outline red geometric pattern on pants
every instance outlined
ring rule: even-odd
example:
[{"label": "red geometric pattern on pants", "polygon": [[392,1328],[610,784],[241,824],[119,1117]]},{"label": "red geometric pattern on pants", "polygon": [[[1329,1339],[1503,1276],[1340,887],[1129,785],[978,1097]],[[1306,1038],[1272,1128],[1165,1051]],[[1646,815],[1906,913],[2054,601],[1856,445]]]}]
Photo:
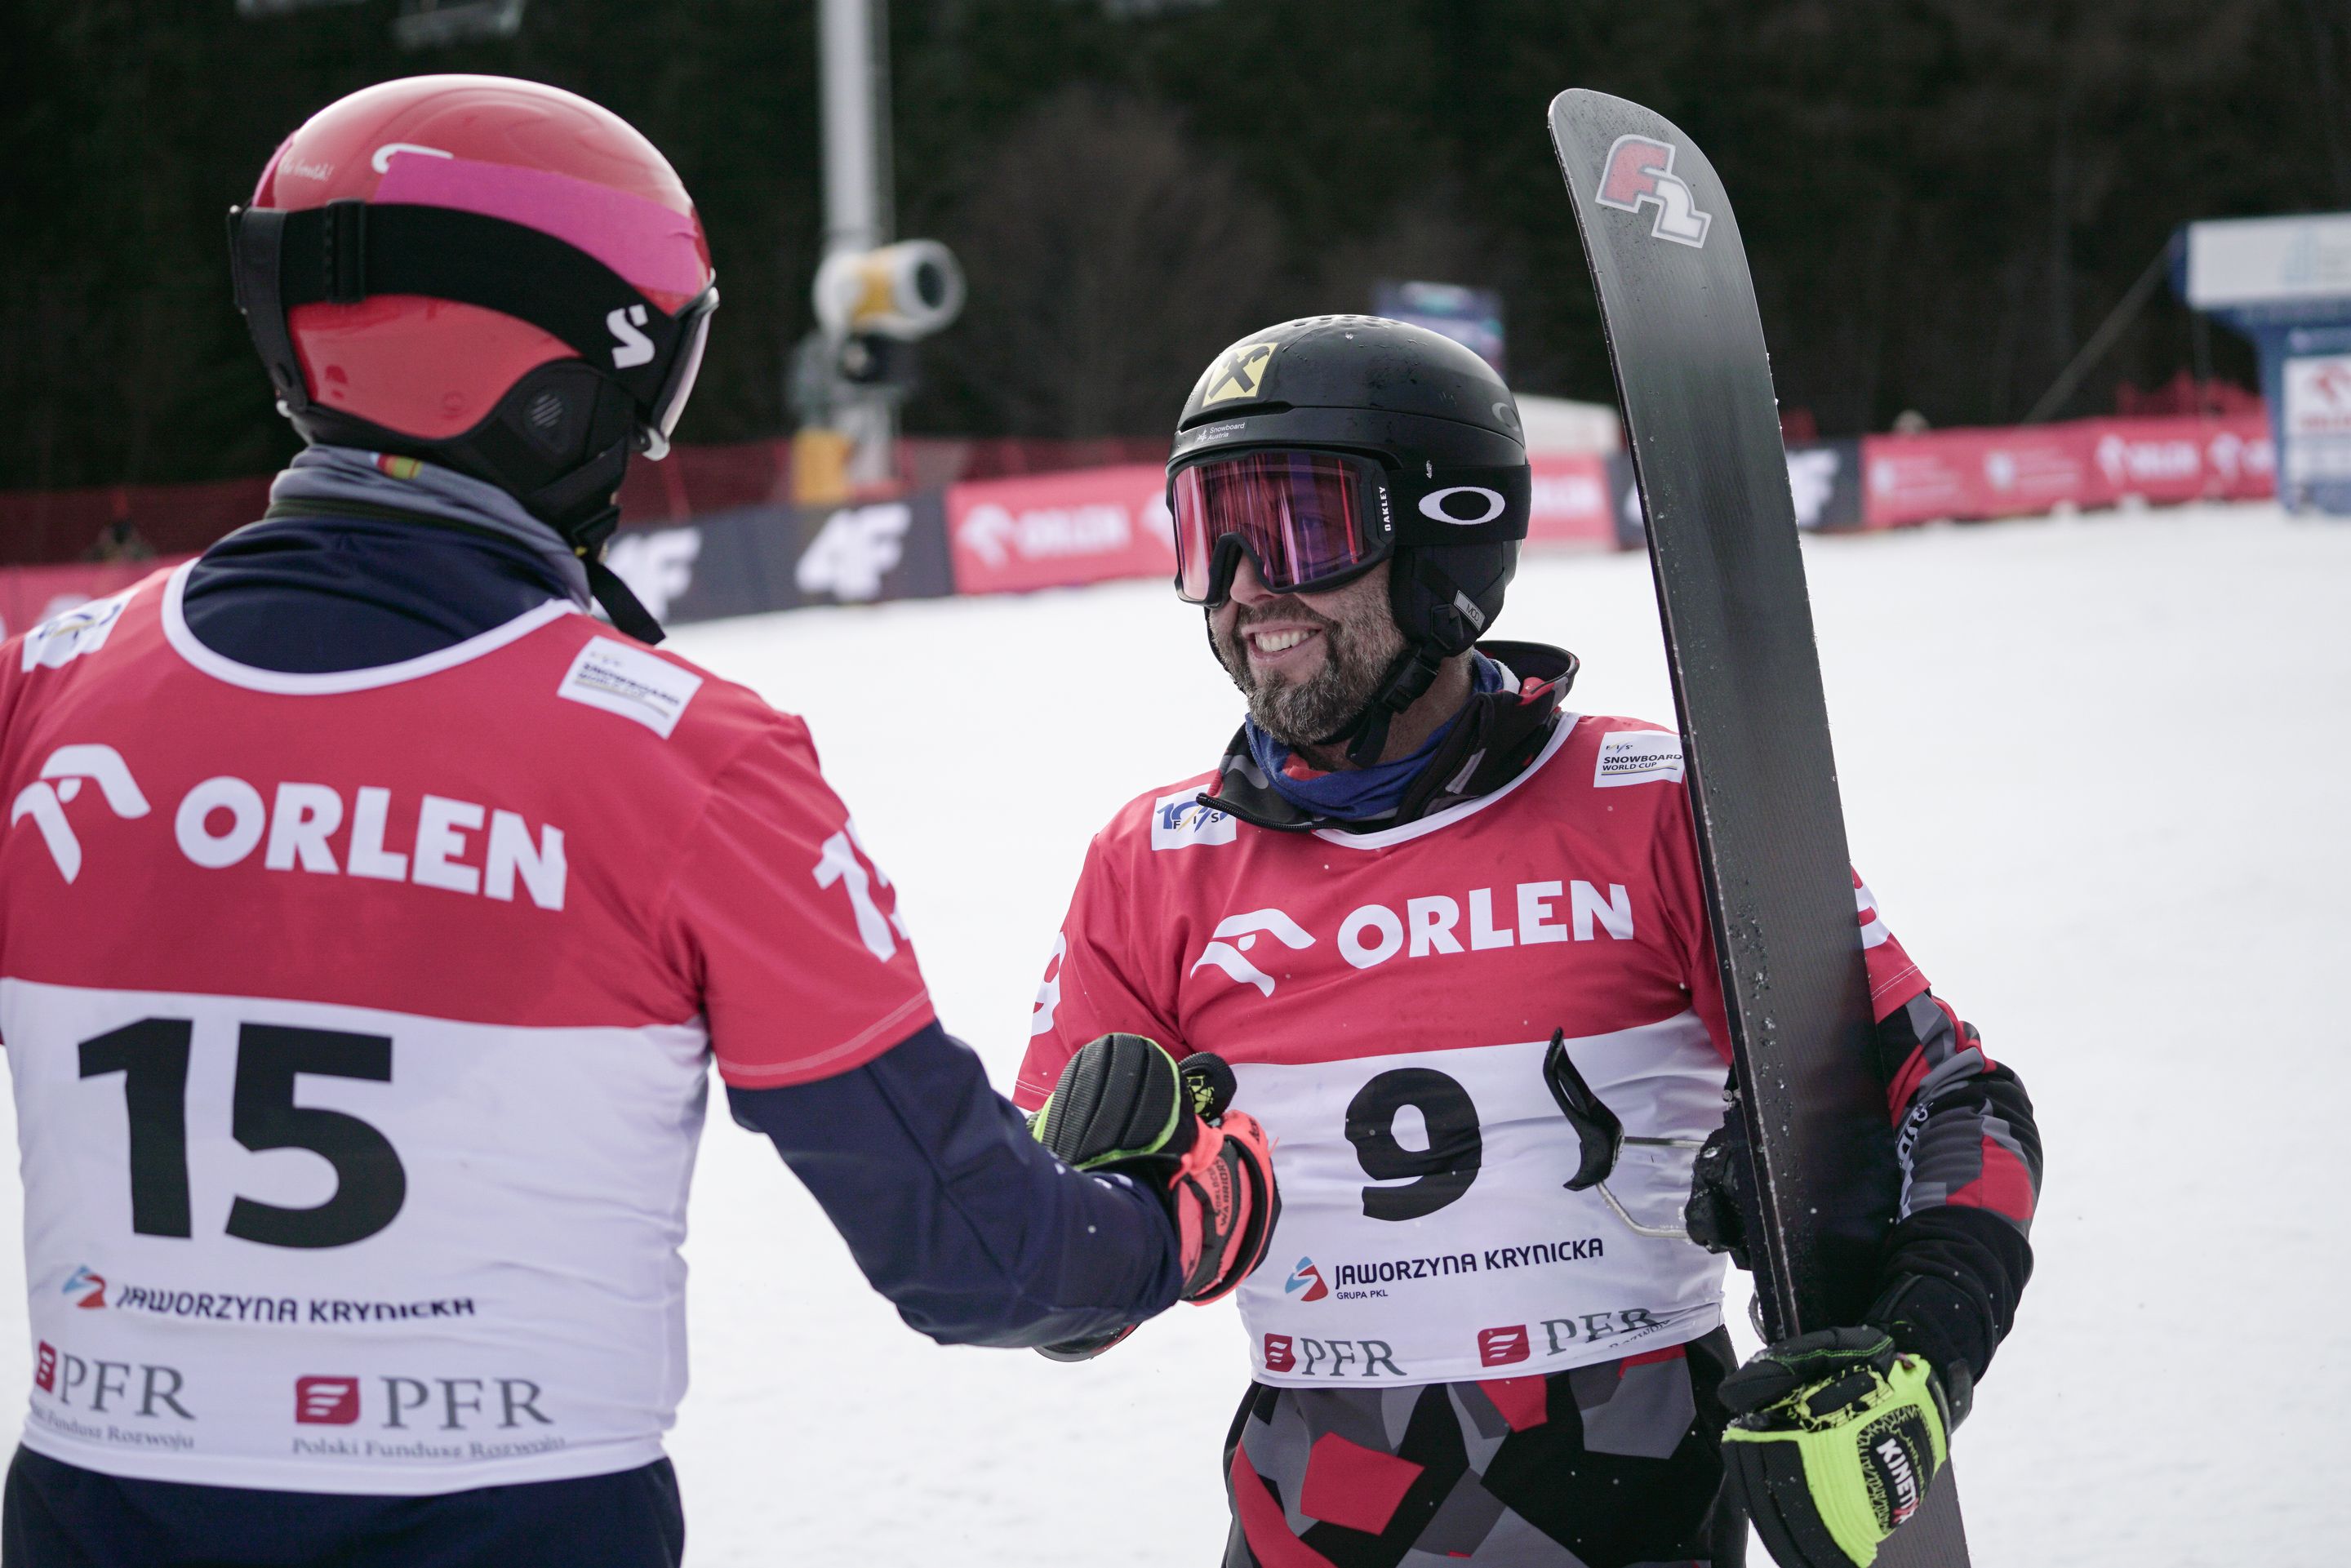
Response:
[{"label": "red geometric pattern on pants", "polygon": [[1629,1568],[1633,1563],[1709,1563],[1720,1475],[1716,1386],[1736,1359],[1719,1328],[1698,1341],[1553,1375],[1384,1389],[1250,1387],[1228,1439],[1228,1470],[1233,1515],[1225,1568],[1390,1568],[1438,1557],[1485,1568]]}]

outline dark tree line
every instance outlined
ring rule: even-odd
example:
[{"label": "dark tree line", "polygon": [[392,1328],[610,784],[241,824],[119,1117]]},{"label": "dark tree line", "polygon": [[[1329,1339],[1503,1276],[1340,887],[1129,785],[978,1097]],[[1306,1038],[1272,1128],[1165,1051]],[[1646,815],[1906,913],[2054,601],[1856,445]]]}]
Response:
[{"label": "dark tree line", "polygon": [[[1408,275],[1501,288],[1515,383],[1524,391],[1607,397],[1606,362],[1541,110],[1559,87],[1589,85],[1648,101],[1702,140],[1730,185],[1751,252],[1783,403],[1810,409],[1829,434],[1880,428],[1905,408],[1942,424],[2019,419],[2187,219],[2351,206],[2351,10],[2333,0],[894,0],[891,18],[899,228],[955,246],[974,285],[964,322],[928,347],[912,429],[973,434],[1151,434],[1166,429],[1200,364],[1232,336],[1288,315],[1366,307],[1374,279]],[[16,0],[0,73],[0,488],[194,478],[266,471],[290,445],[228,300],[220,217],[303,114],[366,82],[430,69],[530,75],[598,98],[641,126],[676,162],[709,225],[726,299],[685,439],[740,439],[784,430],[784,357],[803,330],[820,227],[813,9],[805,0],[532,0],[519,37],[405,56],[389,43],[390,0],[242,21],[228,0]],[[2188,367],[2245,378],[2249,358],[2223,333],[2200,347],[2183,311],[2163,295],[2077,394],[2069,413],[2108,408],[2118,380],[2150,386]]]}]

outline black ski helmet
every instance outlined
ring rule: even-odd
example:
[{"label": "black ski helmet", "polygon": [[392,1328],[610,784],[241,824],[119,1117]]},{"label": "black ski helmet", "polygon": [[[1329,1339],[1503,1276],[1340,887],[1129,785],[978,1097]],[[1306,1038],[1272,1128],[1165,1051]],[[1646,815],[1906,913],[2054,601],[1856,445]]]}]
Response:
[{"label": "black ski helmet", "polygon": [[1390,608],[1406,645],[1363,714],[1320,744],[1349,740],[1349,758],[1360,766],[1378,758],[1391,719],[1426,692],[1443,661],[1469,648],[1499,615],[1530,522],[1531,476],[1514,397],[1497,372],[1468,348],[1425,328],[1374,316],[1322,316],[1295,319],[1250,334],[1221,352],[1197,380],[1182,412],[1167,471],[1170,483],[1188,465],[1249,449],[1327,449],[1377,460],[1388,488],[1373,525],[1389,535]]}]

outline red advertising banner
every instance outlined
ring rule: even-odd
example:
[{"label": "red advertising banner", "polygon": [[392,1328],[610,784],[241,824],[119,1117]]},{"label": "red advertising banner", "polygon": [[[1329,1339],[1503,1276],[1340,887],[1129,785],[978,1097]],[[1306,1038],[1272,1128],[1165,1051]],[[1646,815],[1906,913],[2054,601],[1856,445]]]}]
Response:
[{"label": "red advertising banner", "polygon": [[2152,503],[2261,498],[2273,494],[2273,454],[2266,418],[2253,413],[2205,419],[2191,417],[2086,420],[2036,426],[1947,430],[1918,434],[1864,437],[1865,524],[1886,528],[1941,518],[1973,519],[2114,506],[2130,497]]},{"label": "red advertising banner", "polygon": [[1612,488],[1606,457],[1596,455],[1539,455],[1532,457],[1532,488],[1529,543],[1537,546],[1586,546],[1613,549],[1618,540],[1611,507]]},{"label": "red advertising banner", "polygon": [[89,601],[119,592],[175,562],[149,560],[99,564],[74,563],[27,567],[0,567],[0,639],[16,636],[47,620]]},{"label": "red advertising banner", "polygon": [[1165,470],[1158,464],[1127,465],[952,485],[946,492],[946,514],[956,591],[960,593],[1022,591],[1136,577],[1175,576],[1172,527],[1165,504]]}]

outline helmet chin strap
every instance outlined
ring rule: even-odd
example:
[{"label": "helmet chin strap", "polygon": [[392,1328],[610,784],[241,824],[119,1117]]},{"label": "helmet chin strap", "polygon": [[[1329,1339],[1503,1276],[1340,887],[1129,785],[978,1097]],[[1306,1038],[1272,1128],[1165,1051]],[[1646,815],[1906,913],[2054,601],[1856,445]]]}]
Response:
[{"label": "helmet chin strap", "polygon": [[[1374,697],[1343,726],[1311,743],[1318,748],[1349,741],[1346,758],[1358,768],[1374,766],[1384,749],[1394,718],[1407,709],[1430,689],[1448,655],[1437,643],[1418,641],[1410,644],[1390,664]],[[1204,628],[1212,654],[1229,674],[1234,674],[1215,635],[1212,609],[1204,609]]]},{"label": "helmet chin strap", "polygon": [[1349,741],[1346,758],[1356,768],[1368,768],[1378,762],[1386,746],[1393,720],[1426,695],[1443,667],[1446,656],[1434,643],[1417,642],[1411,644],[1392,662],[1373,698],[1348,724],[1312,743],[1321,747]]},{"label": "helmet chin strap", "polygon": [[650,645],[664,639],[663,629],[621,578],[602,562],[603,547],[617,528],[621,512],[614,496],[623,475],[633,441],[623,439],[544,486],[517,497],[526,509],[555,528],[580,559],[587,573],[590,593],[618,630]]}]

